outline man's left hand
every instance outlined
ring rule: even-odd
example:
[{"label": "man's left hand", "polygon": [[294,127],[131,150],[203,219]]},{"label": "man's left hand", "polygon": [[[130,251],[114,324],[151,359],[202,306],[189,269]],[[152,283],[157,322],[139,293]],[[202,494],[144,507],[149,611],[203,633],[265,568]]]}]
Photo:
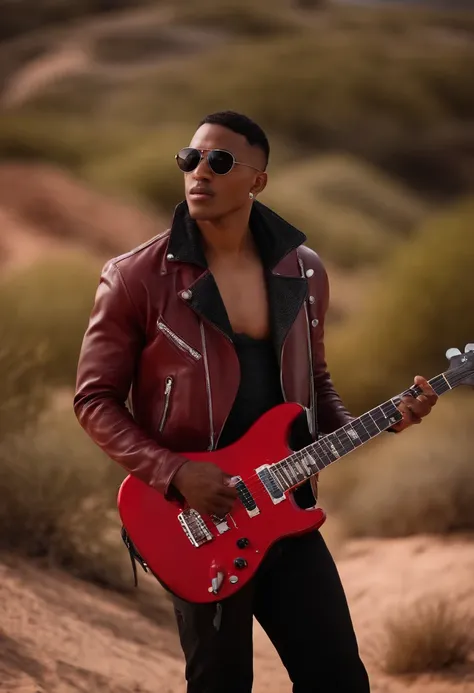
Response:
[{"label": "man's left hand", "polygon": [[422,419],[428,415],[431,411],[432,407],[436,404],[438,397],[426,379],[421,376],[414,377],[414,385],[418,385],[424,391],[416,398],[409,395],[403,397],[397,409],[403,414],[403,419],[391,427],[394,432],[400,432],[413,425],[421,423]]}]

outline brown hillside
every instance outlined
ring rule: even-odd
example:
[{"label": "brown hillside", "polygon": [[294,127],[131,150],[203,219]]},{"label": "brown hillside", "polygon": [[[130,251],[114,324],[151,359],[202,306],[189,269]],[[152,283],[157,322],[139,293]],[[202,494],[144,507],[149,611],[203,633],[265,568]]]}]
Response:
[{"label": "brown hillside", "polygon": [[46,252],[70,249],[86,250],[102,258],[125,252],[164,230],[168,222],[151,212],[127,204],[121,200],[97,192],[70,174],[56,167],[40,164],[9,163],[0,165],[0,264],[24,264],[41,256]]}]

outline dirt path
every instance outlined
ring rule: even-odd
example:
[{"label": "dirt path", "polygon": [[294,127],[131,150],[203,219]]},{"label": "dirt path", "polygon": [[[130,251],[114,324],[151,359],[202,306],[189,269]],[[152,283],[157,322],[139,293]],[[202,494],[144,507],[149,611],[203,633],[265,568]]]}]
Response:
[{"label": "dirt path", "polygon": [[[158,626],[149,619],[130,610],[126,601],[54,571],[41,571],[32,563],[15,561],[0,564],[0,692],[8,693],[184,693],[182,658],[173,626]],[[407,540],[351,542],[338,553],[338,565],[344,581],[364,657],[371,675],[373,693],[474,693],[474,666],[458,671],[449,678],[423,676],[411,681],[386,677],[379,672],[373,653],[374,640],[378,640],[385,615],[429,592],[451,595],[457,605],[474,615],[473,575],[474,571],[474,541],[466,539],[439,540],[421,537]],[[285,672],[266,636],[256,623],[255,630],[255,693],[289,693],[291,689]],[[319,629],[315,626],[315,649]]]}]

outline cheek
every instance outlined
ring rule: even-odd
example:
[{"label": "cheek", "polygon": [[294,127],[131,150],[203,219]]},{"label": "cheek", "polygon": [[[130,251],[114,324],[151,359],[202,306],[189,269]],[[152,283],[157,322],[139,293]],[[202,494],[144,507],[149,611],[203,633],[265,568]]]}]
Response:
[{"label": "cheek", "polygon": [[225,181],[223,176],[222,180],[217,181],[219,185],[215,185],[216,192],[220,194],[220,196],[234,202],[239,201],[243,201],[247,199],[250,188],[246,182],[238,179],[230,177]]}]

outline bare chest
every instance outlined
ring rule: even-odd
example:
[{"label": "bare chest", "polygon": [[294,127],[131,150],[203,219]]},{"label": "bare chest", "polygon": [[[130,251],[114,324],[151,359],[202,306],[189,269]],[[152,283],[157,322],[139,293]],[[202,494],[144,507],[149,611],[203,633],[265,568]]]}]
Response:
[{"label": "bare chest", "polygon": [[254,338],[259,339],[267,337],[270,331],[269,311],[266,284],[263,268],[257,263],[250,263],[239,267],[213,266],[212,271],[227,312],[234,333],[244,333]]}]

